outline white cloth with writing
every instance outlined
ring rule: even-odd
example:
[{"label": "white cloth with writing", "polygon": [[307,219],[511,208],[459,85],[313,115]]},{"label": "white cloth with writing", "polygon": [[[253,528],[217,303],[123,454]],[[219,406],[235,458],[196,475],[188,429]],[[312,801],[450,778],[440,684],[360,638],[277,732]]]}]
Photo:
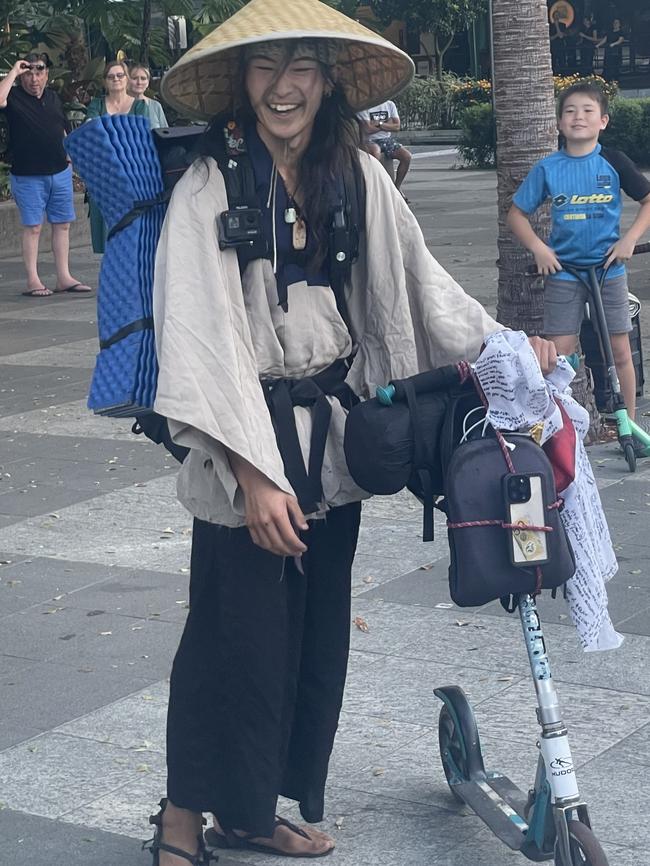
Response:
[{"label": "white cloth with writing", "polygon": [[527,337],[523,332],[501,331],[488,336],[484,350],[475,364],[475,371],[488,402],[488,417],[493,426],[503,430],[524,431],[543,422],[542,444],[564,426],[558,403],[562,406],[576,429],[575,480],[561,494],[564,500],[561,517],[576,559],[576,573],[566,586],[570,613],[585,651],[613,649],[622,643],[623,637],[615,631],[609,615],[606,583],[616,572],[618,567],[595,479],[583,442],[589,428],[589,414],[571,397],[570,384],[575,374],[567,360],[560,357],[556,370],[545,379]]}]

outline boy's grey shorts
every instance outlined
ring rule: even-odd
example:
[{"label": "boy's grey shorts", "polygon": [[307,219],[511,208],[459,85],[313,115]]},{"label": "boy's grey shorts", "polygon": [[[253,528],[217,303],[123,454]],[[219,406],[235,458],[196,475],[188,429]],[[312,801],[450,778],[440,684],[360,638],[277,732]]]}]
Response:
[{"label": "boy's grey shorts", "polygon": [[[545,278],[544,319],[544,332],[546,336],[575,335],[579,334],[584,314],[584,310],[588,295],[586,287],[580,281],[560,279],[552,275]],[[629,309],[627,275],[621,275],[606,280],[602,292],[603,303],[609,334],[630,333],[632,327]]]}]

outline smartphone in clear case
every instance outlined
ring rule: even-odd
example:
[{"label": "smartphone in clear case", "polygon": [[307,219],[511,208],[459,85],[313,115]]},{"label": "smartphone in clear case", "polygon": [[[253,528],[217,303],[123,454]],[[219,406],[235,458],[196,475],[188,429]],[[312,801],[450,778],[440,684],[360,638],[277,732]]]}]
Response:
[{"label": "smartphone in clear case", "polygon": [[513,565],[524,567],[548,563],[547,537],[545,531],[532,529],[527,527],[542,527],[546,525],[546,504],[544,498],[542,475],[532,473],[511,473],[503,477],[503,491],[506,510],[507,522],[519,528],[508,530],[510,559]]}]

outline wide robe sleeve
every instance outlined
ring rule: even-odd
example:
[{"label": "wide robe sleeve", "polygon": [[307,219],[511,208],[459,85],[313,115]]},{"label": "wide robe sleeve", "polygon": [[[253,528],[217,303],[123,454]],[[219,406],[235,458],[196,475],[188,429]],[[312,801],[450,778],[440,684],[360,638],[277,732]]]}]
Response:
[{"label": "wide robe sleeve", "polygon": [[[217,218],[228,207],[224,180],[214,160],[195,161],[174,189],[157,249],[154,283],[154,321],[159,370],[155,410],[168,418],[173,441],[193,449],[182,467],[179,479],[179,496],[196,516],[227,525],[241,524],[244,511],[243,499],[224,449],[228,448],[250,462],[287,493],[294,493],[286,478],[260,382],[244,301],[237,258],[233,250],[221,251],[218,245]],[[224,503],[220,511],[214,511],[214,502]]]},{"label": "wide robe sleeve", "polygon": [[366,186],[366,225],[358,261],[353,266],[351,284],[346,294],[351,325],[358,352],[346,381],[362,396],[373,396],[376,385],[465,359],[475,361],[486,335],[503,328],[444,269],[429,252],[417,220],[378,161],[364,153],[360,155]]}]

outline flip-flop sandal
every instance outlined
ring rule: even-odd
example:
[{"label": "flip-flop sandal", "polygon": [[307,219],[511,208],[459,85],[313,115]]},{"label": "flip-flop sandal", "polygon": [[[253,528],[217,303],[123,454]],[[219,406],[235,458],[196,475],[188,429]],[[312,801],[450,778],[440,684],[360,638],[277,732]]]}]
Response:
[{"label": "flip-flop sandal", "polygon": [[[263,853],[272,854],[284,857],[303,858],[314,858],[326,856],[333,851],[334,846],[320,853],[311,854],[298,852],[287,852],[275,847],[261,843],[252,841],[254,834],[237,835],[232,831],[226,830],[222,833],[217,832],[213,827],[205,831],[205,841],[208,848],[251,850]],[[285,819],[280,817],[276,817],[274,827],[284,826],[305,839],[313,840],[304,830]]]},{"label": "flip-flop sandal", "polygon": [[91,287],[81,283],[76,283],[64,288],[60,288],[54,289],[55,293],[86,293],[94,291]]},{"label": "flip-flop sandal", "polygon": [[55,293],[47,287],[43,286],[43,287],[30,290],[22,292],[22,295],[28,297],[45,297],[50,296]]}]

